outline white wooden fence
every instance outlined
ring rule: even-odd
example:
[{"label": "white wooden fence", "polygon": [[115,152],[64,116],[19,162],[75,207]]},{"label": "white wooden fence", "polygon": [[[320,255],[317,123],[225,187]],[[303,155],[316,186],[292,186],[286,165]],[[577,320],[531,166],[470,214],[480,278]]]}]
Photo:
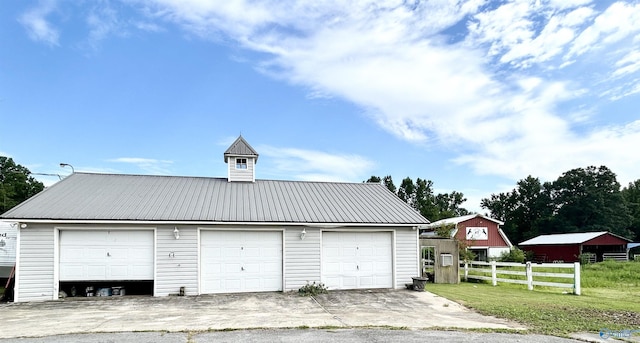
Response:
[{"label": "white wooden fence", "polygon": [[[461,271],[463,270],[464,280],[472,279],[483,280],[490,280],[495,287],[498,282],[522,284],[526,284],[529,290],[533,290],[533,286],[542,286],[568,288],[572,288],[575,295],[580,295],[581,291],[580,280],[580,263],[555,263],[539,264],[528,262],[525,264],[493,261],[489,262],[472,261],[467,263],[461,262]],[[535,272],[534,268],[544,268],[573,269],[573,273],[565,273]],[[572,279],[571,283],[552,282],[542,281],[535,281],[533,277],[540,277]],[[526,277],[524,279],[511,279],[498,277],[500,274],[505,275],[517,275]],[[522,270],[504,270],[497,267],[516,267],[524,269]],[[486,274],[480,275],[469,274],[469,270]]]},{"label": "white wooden fence", "polygon": [[625,252],[621,252],[623,253],[603,253],[603,260],[607,260],[624,261],[628,261],[628,254]]}]

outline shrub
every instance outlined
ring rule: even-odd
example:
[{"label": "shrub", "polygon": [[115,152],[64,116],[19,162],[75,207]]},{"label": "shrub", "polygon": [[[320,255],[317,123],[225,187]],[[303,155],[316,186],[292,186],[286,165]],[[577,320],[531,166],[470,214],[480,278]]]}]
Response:
[{"label": "shrub", "polygon": [[322,283],[315,283],[317,282],[310,283],[307,281],[306,285],[301,287],[298,291],[299,295],[302,296],[314,296],[319,294],[328,293],[328,288]]},{"label": "shrub", "polygon": [[521,263],[525,262],[526,258],[525,253],[520,249],[515,247],[510,250],[511,251],[506,251],[502,253],[498,259],[499,262],[512,262]]}]

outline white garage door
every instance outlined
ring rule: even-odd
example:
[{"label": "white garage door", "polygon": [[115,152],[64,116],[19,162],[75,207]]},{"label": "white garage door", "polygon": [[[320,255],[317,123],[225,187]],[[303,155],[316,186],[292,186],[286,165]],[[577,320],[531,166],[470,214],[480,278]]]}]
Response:
[{"label": "white garage door", "polygon": [[153,280],[154,263],[153,252],[153,231],[149,230],[141,231],[99,230],[89,231],[60,231],[60,281],[89,281],[112,280]]},{"label": "white garage door", "polygon": [[282,270],[283,266],[282,253],[282,232],[251,231],[201,231],[201,293],[221,293],[271,291],[282,291]]},{"label": "white garage door", "polygon": [[322,282],[330,289],[386,288],[392,288],[392,257],[391,232],[324,232],[322,236]]}]

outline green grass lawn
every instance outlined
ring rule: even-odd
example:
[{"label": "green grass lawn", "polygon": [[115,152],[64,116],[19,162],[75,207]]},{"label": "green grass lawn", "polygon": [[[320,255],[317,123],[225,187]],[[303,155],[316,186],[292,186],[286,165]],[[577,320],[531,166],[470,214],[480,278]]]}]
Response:
[{"label": "green grass lawn", "polygon": [[494,287],[487,283],[472,283],[463,282],[458,285],[428,284],[426,290],[460,303],[482,313],[516,321],[526,325],[532,332],[546,334],[564,336],[569,333],[582,331],[597,332],[605,328],[613,330],[640,329],[640,262],[607,262],[582,266],[582,295],[563,294],[571,289],[536,287],[534,291],[528,291],[525,285],[519,285],[502,283]]}]

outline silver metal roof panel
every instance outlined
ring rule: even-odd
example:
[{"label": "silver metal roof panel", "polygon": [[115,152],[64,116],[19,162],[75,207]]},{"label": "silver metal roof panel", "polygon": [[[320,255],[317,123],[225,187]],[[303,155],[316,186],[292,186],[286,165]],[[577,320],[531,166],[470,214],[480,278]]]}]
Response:
[{"label": "silver metal roof panel", "polygon": [[592,239],[598,237],[607,233],[605,230],[601,232],[570,233],[562,234],[555,234],[541,235],[523,242],[518,245],[548,245],[571,244],[578,244],[583,243]]},{"label": "silver metal roof panel", "polygon": [[430,222],[381,184],[371,183],[347,183],[259,180],[255,182],[230,182],[223,178],[188,177],[75,173],[0,216],[5,219],[72,220],[182,221],[314,223],[395,224],[408,224],[423,225]]}]

